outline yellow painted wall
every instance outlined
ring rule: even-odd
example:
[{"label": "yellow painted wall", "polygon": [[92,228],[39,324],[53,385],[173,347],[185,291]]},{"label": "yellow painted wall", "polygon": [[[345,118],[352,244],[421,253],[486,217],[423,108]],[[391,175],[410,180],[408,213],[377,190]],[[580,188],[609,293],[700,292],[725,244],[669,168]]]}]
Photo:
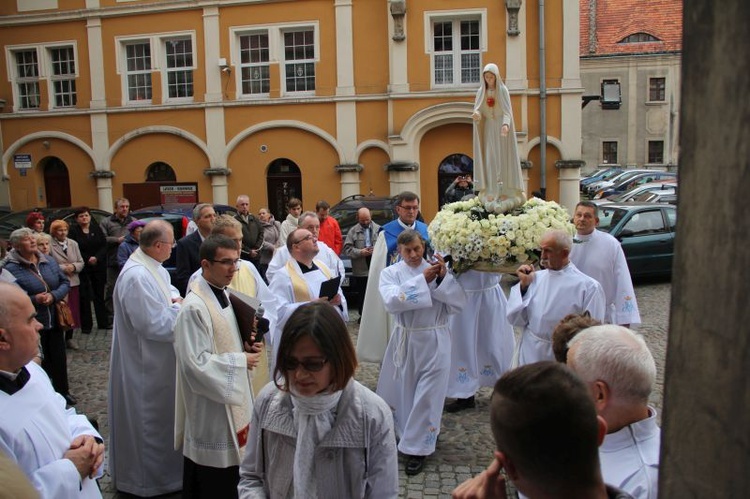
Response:
[{"label": "yellow painted wall", "polygon": [[[10,194],[11,207],[17,210],[34,207],[46,207],[46,190],[57,186],[45,186],[43,172],[38,166],[46,157],[55,156],[63,160],[68,169],[70,184],[71,198],[75,204],[87,204],[96,205],[97,197],[96,182],[87,175],[95,169],[92,160],[85,152],[72,143],[58,139],[40,139],[26,144],[16,153],[31,154],[34,167],[27,172],[27,176],[21,176],[18,170],[14,168],[12,157],[8,165],[8,173],[11,187]],[[48,148],[43,145],[45,141],[49,143]],[[41,199],[39,195],[40,189],[42,193]]]},{"label": "yellow painted wall", "polygon": [[90,125],[90,117],[83,115],[76,116],[40,116],[14,120],[4,121],[2,126],[3,142],[6,151],[10,150],[16,142],[25,136],[37,132],[46,132],[53,131],[62,132],[73,136],[79,139],[85,143],[91,146]]},{"label": "yellow painted wall", "polygon": [[[257,124],[277,120],[290,120],[299,121],[319,128],[331,135],[336,137],[336,121],[335,106],[324,103],[296,104],[290,103],[285,105],[269,106],[234,107],[225,109],[225,130],[228,143],[239,133]],[[287,147],[295,148],[299,147],[291,140]]]},{"label": "yellow painted wall", "polygon": [[[122,17],[108,17],[102,21],[102,44],[107,106],[121,107],[124,99],[123,92],[122,76],[117,65],[117,55],[120,48],[117,37],[149,36],[179,32],[194,32],[194,43],[193,50],[195,67],[194,74],[194,102],[201,102],[206,91],[204,60],[205,60],[202,9],[185,10],[166,13],[151,13]],[[166,63],[162,60],[161,71],[152,72],[153,94],[152,102],[156,104],[162,103],[163,91],[161,87],[161,75]]]},{"label": "yellow painted wall", "polygon": [[122,184],[127,183],[138,183],[146,181],[147,166],[158,161],[168,164],[175,170],[178,182],[198,182],[199,188],[199,195],[201,200],[212,200],[212,195],[210,179],[203,174],[203,170],[208,167],[208,159],[198,147],[185,139],[171,134],[156,133],[139,136],[126,143],[114,156],[111,163],[111,170],[115,172],[115,176],[112,180],[114,199],[123,195]]},{"label": "yellow painted wall", "polygon": [[[545,69],[547,86],[559,87],[562,78],[563,56],[563,40],[562,23],[557,21],[563,18],[562,0],[547,0],[545,4],[545,37],[546,65]],[[524,2],[527,11],[526,16],[527,58],[527,70],[530,88],[539,88],[539,14],[537,2]]]},{"label": "yellow painted wall", "polygon": [[459,153],[473,157],[472,134],[472,124],[451,124],[435,128],[424,134],[420,147],[420,171],[421,211],[424,218],[428,221],[434,217],[438,210],[438,195],[437,190],[438,168],[441,161],[449,155]]},{"label": "yellow painted wall", "polygon": [[389,70],[388,45],[388,26],[391,18],[387,2],[369,1],[359,1],[353,3],[354,69],[354,77],[357,94],[382,94],[387,91]]},{"label": "yellow painted wall", "polygon": [[[302,179],[302,195],[308,206],[319,199],[337,200],[341,198],[340,175],[333,168],[340,162],[333,147],[321,138],[307,131],[290,128],[278,128],[258,132],[244,139],[229,155],[227,166],[233,171],[228,178],[230,200],[241,194],[247,194],[260,205],[268,204],[265,177],[269,164],[279,158],[287,158],[299,167]],[[261,152],[261,145],[266,145],[266,152]]]},{"label": "yellow painted wall", "polygon": [[377,196],[390,196],[390,190],[388,174],[385,170],[385,166],[390,160],[388,155],[383,149],[372,147],[363,151],[359,159],[359,163],[363,165],[364,169],[360,172],[360,194],[368,194],[371,192]]},{"label": "yellow painted wall", "polygon": [[199,109],[181,110],[150,111],[146,110],[132,113],[119,113],[109,115],[108,124],[109,141],[111,145],[128,133],[150,126],[171,126],[189,132],[205,143],[206,139],[204,111]]},{"label": "yellow painted wall", "polygon": [[[557,169],[554,165],[557,160],[561,159],[560,151],[555,146],[548,143],[546,149],[546,161],[547,165],[546,172],[546,200],[552,200],[559,201],[559,190],[558,173]],[[541,184],[540,157],[540,148],[538,144],[530,151],[529,158],[533,164],[533,168],[529,171],[528,193],[529,197],[533,191],[540,189]]]}]

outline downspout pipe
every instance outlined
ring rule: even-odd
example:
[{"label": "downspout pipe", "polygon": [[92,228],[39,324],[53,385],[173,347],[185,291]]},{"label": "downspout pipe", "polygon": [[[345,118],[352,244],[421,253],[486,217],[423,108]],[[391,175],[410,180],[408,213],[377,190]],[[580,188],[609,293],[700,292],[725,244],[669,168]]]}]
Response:
[{"label": "downspout pipe", "polygon": [[538,0],[539,30],[539,72],[540,86],[539,90],[540,106],[540,157],[541,179],[540,191],[543,199],[546,199],[547,182],[546,173],[546,148],[547,144],[546,119],[547,94],[546,81],[546,59],[544,11],[545,0]]}]

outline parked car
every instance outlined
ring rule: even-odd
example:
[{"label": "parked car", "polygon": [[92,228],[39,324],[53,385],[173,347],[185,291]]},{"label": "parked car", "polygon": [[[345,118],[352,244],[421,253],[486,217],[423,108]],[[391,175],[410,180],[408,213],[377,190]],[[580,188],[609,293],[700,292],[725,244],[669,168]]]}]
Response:
[{"label": "parked car", "polygon": [[622,180],[638,173],[651,171],[644,169],[626,169],[628,170],[623,170],[616,174],[606,179],[599,180],[591,183],[584,188],[584,194],[590,197],[599,190],[605,187],[608,187]]},{"label": "parked car", "polygon": [[[340,201],[331,208],[329,214],[336,219],[339,224],[344,240],[350,228],[357,223],[357,212],[361,207],[366,207],[370,210],[373,221],[381,226],[393,220],[397,217],[395,210],[395,197],[385,197],[366,195],[354,195],[345,198]],[[351,267],[352,269],[350,257],[342,254],[340,257],[344,264],[345,270],[345,276],[342,282],[342,289],[348,301],[355,294],[350,287]]]},{"label": "parked car", "polygon": [[[45,218],[45,231],[49,233],[49,228],[52,222],[59,219],[67,221],[69,225],[75,224],[73,214],[77,207],[65,207],[63,208],[36,208],[12,212],[4,216],[0,217],[0,241],[7,242],[11,233],[15,230],[19,228],[25,227],[26,219],[30,212],[39,212],[43,214]],[[91,208],[90,212],[95,221],[99,223],[113,214],[103,210]]]},{"label": "parked car", "polygon": [[648,183],[654,182],[661,179],[677,179],[677,172],[653,171],[640,173],[624,178],[612,186],[603,188],[596,192],[592,197],[594,199],[599,199],[608,197],[612,195],[623,193],[634,187]]},{"label": "parked car", "polygon": [[630,202],[634,201],[634,198],[645,192],[668,190],[674,190],[676,183],[676,179],[670,178],[666,179],[661,179],[654,182],[639,185],[623,193],[610,196],[606,198],[597,199],[590,201],[597,205],[616,203]]},{"label": "parked car", "polygon": [[621,242],[632,278],[661,275],[671,275],[674,252],[674,244],[677,216],[676,206],[668,204],[638,203],[616,203],[599,207],[599,224],[598,229],[609,233]]},{"label": "parked car", "polygon": [[674,188],[670,189],[643,192],[633,199],[634,202],[661,203],[667,203],[676,204],[677,200],[677,190]]},{"label": "parked car", "polygon": [[581,179],[580,184],[580,189],[583,193],[586,186],[598,181],[606,180],[618,174],[623,171],[621,167],[612,167],[608,168],[604,168],[595,170],[590,174]]}]

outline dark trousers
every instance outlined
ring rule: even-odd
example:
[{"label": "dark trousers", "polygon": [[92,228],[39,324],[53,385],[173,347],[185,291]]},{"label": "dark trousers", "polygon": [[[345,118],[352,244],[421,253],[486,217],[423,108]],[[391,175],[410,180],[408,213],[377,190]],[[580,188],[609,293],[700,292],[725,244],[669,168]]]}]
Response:
[{"label": "dark trousers", "polygon": [[183,481],[182,499],[214,499],[216,498],[229,499],[238,497],[239,471],[239,466],[233,466],[226,468],[217,468],[208,466],[200,465],[184,456]]},{"label": "dark trousers", "polygon": [[350,276],[350,284],[353,290],[356,294],[357,308],[361,317],[366,290],[368,280],[368,276]]},{"label": "dark trousers", "polygon": [[69,393],[69,385],[68,381],[66,349],[64,332],[58,327],[50,329],[42,329],[40,332],[40,339],[43,355],[42,366],[50,378],[54,388],[60,394],[65,395]]},{"label": "dark trousers", "polygon": [[108,323],[108,316],[104,301],[104,292],[106,276],[104,272],[86,272],[80,274],[81,283],[79,288],[80,292],[80,305],[81,325],[82,333],[87,334],[91,332],[93,327],[91,309],[91,302],[93,301],[97,325],[99,329],[104,329]]}]

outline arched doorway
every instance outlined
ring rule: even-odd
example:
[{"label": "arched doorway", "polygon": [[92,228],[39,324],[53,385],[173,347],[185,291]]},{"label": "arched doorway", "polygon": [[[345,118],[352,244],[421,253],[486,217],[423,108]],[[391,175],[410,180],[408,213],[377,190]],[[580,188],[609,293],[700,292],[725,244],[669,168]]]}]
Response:
[{"label": "arched doorway", "polygon": [[286,205],[289,199],[294,197],[302,200],[301,177],[301,173],[299,167],[292,161],[286,158],[279,158],[272,161],[269,165],[267,171],[267,193],[269,208],[276,220],[283,221],[287,214]]},{"label": "arched doorway", "polygon": [[162,162],[155,162],[147,167],[146,182],[161,181],[169,181],[176,182],[176,174],[172,167],[166,163]]},{"label": "arched doorway", "polygon": [[64,162],[57,157],[48,157],[40,161],[40,166],[43,170],[46,199],[46,204],[48,208],[67,207],[71,205],[70,181],[68,169]]},{"label": "arched doorway", "polygon": [[473,175],[473,160],[467,155],[456,153],[448,156],[441,161],[438,170],[438,206],[445,204],[445,192],[458,175]]}]

